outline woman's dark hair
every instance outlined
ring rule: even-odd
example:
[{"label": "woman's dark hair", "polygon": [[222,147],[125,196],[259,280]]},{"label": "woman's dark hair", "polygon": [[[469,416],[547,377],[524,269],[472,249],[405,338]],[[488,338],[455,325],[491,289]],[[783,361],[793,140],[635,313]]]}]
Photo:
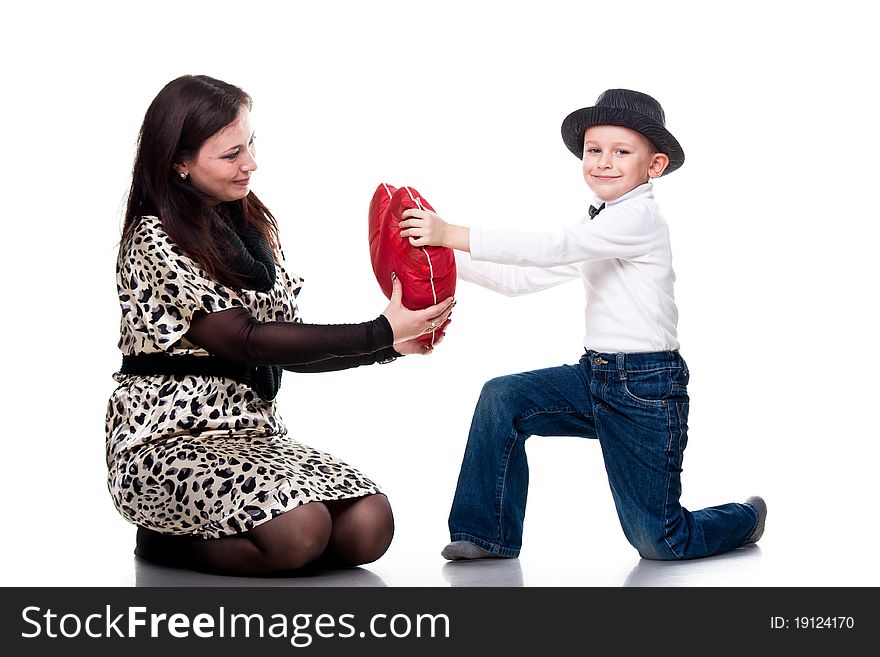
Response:
[{"label": "woman's dark hair", "polygon": [[242,108],[252,109],[251,97],[238,87],[204,75],[184,75],[168,83],[158,94],[147,109],[139,134],[120,246],[123,250],[140,216],[156,215],[171,240],[218,282],[235,287],[241,287],[241,280],[232,267],[228,245],[217,225],[231,209],[223,206],[238,206],[245,221],[261,232],[274,249],[278,249],[277,224],[269,209],[251,192],[243,199],[218,205],[175,172],[174,165],[195,156],[204,142],[213,135],[235,121]]}]

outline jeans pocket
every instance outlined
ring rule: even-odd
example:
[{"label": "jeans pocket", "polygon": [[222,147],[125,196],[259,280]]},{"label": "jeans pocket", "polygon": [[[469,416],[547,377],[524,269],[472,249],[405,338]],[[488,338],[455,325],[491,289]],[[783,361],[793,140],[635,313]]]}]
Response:
[{"label": "jeans pocket", "polygon": [[686,394],[687,388],[689,381],[689,371],[684,363],[681,367],[677,367],[670,370],[670,376],[673,392],[682,392]]},{"label": "jeans pocket", "polygon": [[661,369],[649,371],[628,371],[625,379],[621,382],[623,391],[628,398],[637,403],[650,406],[665,406],[672,391],[672,378],[669,369]]}]

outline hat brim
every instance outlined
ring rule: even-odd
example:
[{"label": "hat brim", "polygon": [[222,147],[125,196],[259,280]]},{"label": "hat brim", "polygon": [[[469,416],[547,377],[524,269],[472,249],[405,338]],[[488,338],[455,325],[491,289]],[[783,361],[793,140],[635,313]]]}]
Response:
[{"label": "hat brim", "polygon": [[563,140],[568,149],[580,159],[583,159],[584,141],[584,134],[587,128],[596,125],[613,125],[629,128],[645,136],[658,150],[669,157],[669,164],[662,175],[665,175],[681,167],[685,159],[684,151],[675,137],[660,123],[638,112],[620,108],[594,106],[580,109],[573,112],[564,119],[561,130]]}]

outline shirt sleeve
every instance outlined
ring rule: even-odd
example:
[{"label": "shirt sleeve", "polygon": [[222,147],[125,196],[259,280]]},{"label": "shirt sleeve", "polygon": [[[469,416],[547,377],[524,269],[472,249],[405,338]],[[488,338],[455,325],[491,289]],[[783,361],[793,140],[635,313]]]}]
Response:
[{"label": "shirt sleeve", "polygon": [[592,220],[586,219],[554,231],[537,232],[527,231],[517,231],[471,228],[470,233],[470,252],[473,260],[524,266],[552,267],[580,262],[608,259],[634,259],[649,252],[654,242],[654,217],[647,209],[623,205],[607,207]]},{"label": "shirt sleeve", "polygon": [[491,262],[476,262],[467,253],[455,251],[457,278],[508,296],[517,296],[540,291],[581,277],[580,269],[575,264],[553,267],[539,267],[508,265]]},{"label": "shirt sleeve", "polygon": [[393,331],[386,317],[382,315],[372,321],[355,324],[307,324],[299,322],[261,322],[255,319],[246,308],[241,307],[223,311],[208,313],[200,312],[195,314],[186,335],[187,339],[212,354],[233,362],[255,365],[278,365],[299,371],[328,371],[372,363],[384,358],[400,356],[392,349]]}]

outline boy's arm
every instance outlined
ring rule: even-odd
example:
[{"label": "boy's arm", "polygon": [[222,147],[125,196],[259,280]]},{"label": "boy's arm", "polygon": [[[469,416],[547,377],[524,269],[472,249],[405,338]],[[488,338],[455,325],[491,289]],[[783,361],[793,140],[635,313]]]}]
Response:
[{"label": "boy's arm", "polygon": [[470,231],[468,227],[446,224],[446,234],[444,240],[448,247],[459,251],[466,252],[470,252],[469,235]]},{"label": "boy's arm", "polygon": [[400,223],[402,237],[407,237],[413,246],[439,246],[454,249],[458,278],[465,280],[508,296],[515,296],[540,291],[579,277],[581,272],[576,265],[565,265],[557,267],[524,267],[485,262],[473,262],[470,257],[470,228],[445,222],[434,212],[415,209],[409,209],[402,214],[403,219]]},{"label": "boy's arm", "polygon": [[581,275],[580,269],[575,265],[566,265],[552,268],[524,267],[487,262],[475,262],[468,254],[461,251],[455,251],[456,271],[459,279],[476,284],[507,296],[517,296],[544,290],[574,279],[579,279]]},{"label": "boy's arm", "polygon": [[613,207],[605,210],[600,221],[584,221],[552,231],[539,232],[486,229],[472,229],[447,223],[434,212],[412,209],[402,213],[401,236],[408,237],[413,246],[443,246],[469,252],[475,260],[522,266],[550,267],[611,258],[628,259],[644,255],[652,248],[654,237],[654,216],[640,208]]},{"label": "boy's arm", "polygon": [[417,247],[430,246],[441,246],[464,252],[470,252],[469,231],[468,227],[451,224],[443,220],[434,212],[416,209],[407,209],[402,214],[403,220],[399,223],[402,237],[407,237],[412,245]]}]

